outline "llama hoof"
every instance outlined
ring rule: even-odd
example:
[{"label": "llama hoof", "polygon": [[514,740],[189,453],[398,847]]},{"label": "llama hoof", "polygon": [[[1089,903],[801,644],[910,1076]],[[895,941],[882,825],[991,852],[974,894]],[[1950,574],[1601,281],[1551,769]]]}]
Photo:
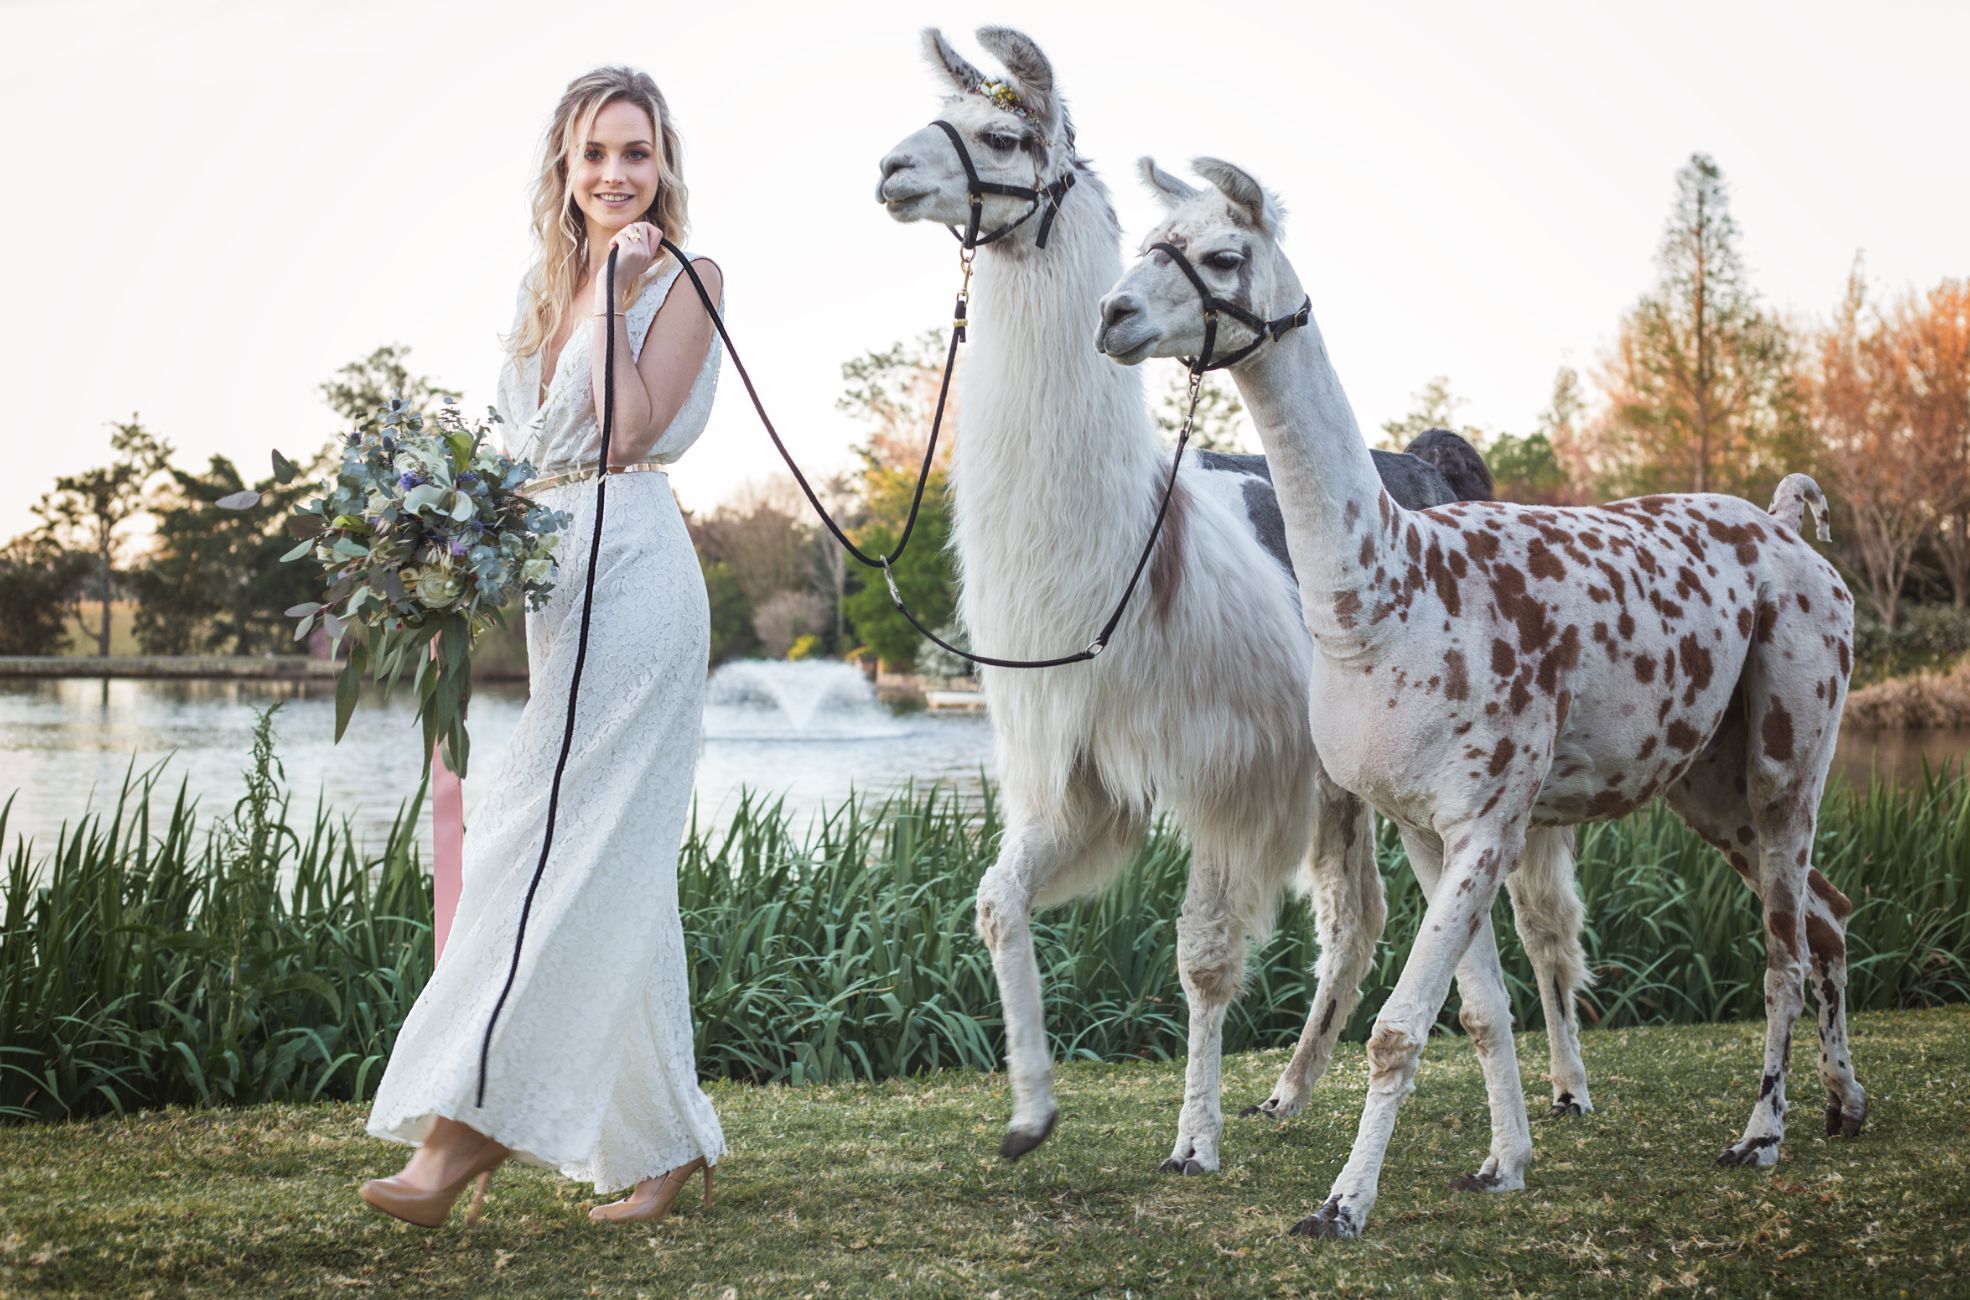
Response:
[{"label": "llama hoof", "polygon": [[1717,1159],[1718,1165],[1726,1167],[1770,1167],[1777,1162],[1780,1138],[1768,1135],[1755,1138],[1744,1139],[1725,1149]]},{"label": "llama hoof", "polygon": [[1864,1101],[1855,1108],[1846,1108],[1839,1096],[1830,1097],[1825,1114],[1827,1136],[1856,1137],[1861,1132],[1866,1116],[1866,1105]]},{"label": "llama hoof", "polygon": [[1162,1162],[1157,1168],[1157,1172],[1195,1176],[1214,1172],[1193,1158],[1182,1160],[1172,1157]]},{"label": "llama hoof", "polygon": [[1000,1154],[1006,1161],[1015,1161],[1041,1144],[1049,1137],[1057,1122],[1058,1110],[1050,1112],[1037,1132],[1015,1128],[1009,1130],[1002,1141]]},{"label": "llama hoof", "polygon": [[1262,1103],[1246,1107],[1238,1113],[1240,1118],[1249,1118],[1260,1117],[1279,1120],[1290,1118],[1298,1113],[1303,1108],[1304,1102],[1295,1103],[1275,1094]]},{"label": "llama hoof", "polygon": [[1475,1173],[1460,1176],[1451,1183],[1452,1190],[1463,1192],[1501,1192],[1523,1189],[1523,1178],[1508,1178],[1499,1172],[1481,1170]]},{"label": "llama hoof", "polygon": [[1577,1099],[1572,1093],[1562,1092],[1555,1098],[1547,1115],[1549,1119],[1583,1116],[1592,1113],[1593,1108],[1590,1101],[1583,1097]]},{"label": "llama hoof", "polygon": [[1361,1226],[1347,1208],[1341,1205],[1337,1197],[1332,1197],[1312,1214],[1301,1220],[1289,1230],[1289,1236],[1300,1236],[1321,1239],[1350,1240],[1360,1237]]}]

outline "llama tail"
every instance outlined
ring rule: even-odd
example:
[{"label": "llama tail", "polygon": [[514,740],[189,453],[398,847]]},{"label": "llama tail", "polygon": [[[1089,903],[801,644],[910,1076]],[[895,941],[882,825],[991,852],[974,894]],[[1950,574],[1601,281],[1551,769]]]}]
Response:
[{"label": "llama tail", "polygon": [[1491,500],[1494,496],[1494,480],[1482,457],[1466,439],[1448,430],[1433,428],[1422,433],[1405,448],[1405,453],[1427,462],[1442,475],[1460,500]]},{"label": "llama tail", "polygon": [[1818,540],[1830,543],[1831,539],[1828,523],[1828,507],[1822,491],[1812,478],[1804,474],[1795,473],[1786,476],[1778,486],[1768,512],[1803,537],[1805,516],[1809,510],[1815,518]]}]

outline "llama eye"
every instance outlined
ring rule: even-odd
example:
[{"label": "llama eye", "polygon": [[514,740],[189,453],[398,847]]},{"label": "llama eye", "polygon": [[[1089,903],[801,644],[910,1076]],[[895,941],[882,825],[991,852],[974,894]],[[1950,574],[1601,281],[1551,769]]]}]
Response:
[{"label": "llama eye", "polygon": [[1219,251],[1208,256],[1205,260],[1205,265],[1213,269],[1223,271],[1231,271],[1236,269],[1241,263],[1243,259],[1239,254],[1229,251]]},{"label": "llama eye", "polygon": [[1015,137],[997,132],[985,133],[981,138],[982,142],[997,153],[1010,153],[1018,148],[1019,140]]}]

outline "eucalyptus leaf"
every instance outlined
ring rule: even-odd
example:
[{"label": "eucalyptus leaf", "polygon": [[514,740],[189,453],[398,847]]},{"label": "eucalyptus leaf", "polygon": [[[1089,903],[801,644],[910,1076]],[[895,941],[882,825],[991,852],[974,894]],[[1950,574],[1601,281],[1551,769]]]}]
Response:
[{"label": "eucalyptus leaf", "polygon": [[283,562],[291,561],[298,559],[312,551],[316,544],[311,536],[301,541],[279,558]]},{"label": "eucalyptus leaf", "polygon": [[300,603],[290,607],[284,611],[285,616],[299,618],[311,615],[323,608],[320,602],[309,601]]},{"label": "eucalyptus leaf", "polygon": [[272,469],[276,481],[282,485],[292,481],[298,472],[296,467],[275,448],[271,451]]},{"label": "eucalyptus leaf", "polygon": [[256,506],[261,501],[261,494],[252,490],[243,490],[223,497],[212,503],[219,508],[234,511],[242,511]]},{"label": "eucalyptus leaf", "polygon": [[312,539],[319,535],[322,530],[324,521],[316,514],[298,512],[289,516],[284,522],[285,530],[290,537]]},{"label": "eucalyptus leaf", "polygon": [[365,558],[369,553],[368,549],[348,538],[338,538],[331,549],[334,554],[350,558]]},{"label": "eucalyptus leaf", "polygon": [[301,618],[296,628],[293,640],[302,641],[312,629],[315,621],[314,617],[311,612],[307,617]]},{"label": "eucalyptus leaf", "polygon": [[337,680],[336,697],[336,722],[334,740],[339,743],[345,731],[359,697],[361,653],[360,646],[351,656]]}]

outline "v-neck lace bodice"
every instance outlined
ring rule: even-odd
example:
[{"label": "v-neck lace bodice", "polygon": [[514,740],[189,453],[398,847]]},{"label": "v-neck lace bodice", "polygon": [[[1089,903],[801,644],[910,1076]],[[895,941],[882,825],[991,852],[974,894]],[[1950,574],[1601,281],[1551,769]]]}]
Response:
[{"label": "v-neck lace bodice", "polygon": [[[594,331],[583,321],[572,331],[561,352],[545,396],[541,397],[542,354],[508,360],[501,370],[494,403],[502,421],[500,437],[508,454],[530,461],[541,476],[593,464],[599,458],[601,437],[591,380]],[[722,344],[714,332],[706,357],[681,408],[643,460],[668,465],[679,459],[704,431],[714,397]],[[632,362],[639,358],[652,321],[683,271],[675,259],[645,285],[625,314]],[[530,288],[523,281],[516,301],[515,330],[529,305]]]}]

